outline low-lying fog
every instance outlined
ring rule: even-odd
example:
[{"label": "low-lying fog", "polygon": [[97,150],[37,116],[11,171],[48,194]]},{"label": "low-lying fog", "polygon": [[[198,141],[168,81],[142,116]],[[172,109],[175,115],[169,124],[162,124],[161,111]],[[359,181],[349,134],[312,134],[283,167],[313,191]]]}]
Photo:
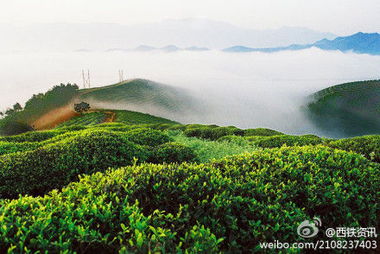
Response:
[{"label": "low-lying fog", "polygon": [[159,52],[64,52],[60,53],[26,52],[0,53],[0,109],[4,109],[16,102],[24,102],[34,93],[43,92],[55,85],[70,82],[82,85],[81,69],[90,69],[92,86],[101,86],[118,82],[118,70],[123,68],[125,78],[143,78],[188,89],[201,98],[207,100],[207,114],[197,114],[185,116],[173,116],[176,120],[186,123],[213,123],[221,125],[233,125],[244,128],[265,127],[296,134],[310,133],[321,134],[304,117],[301,110],[307,96],[314,92],[332,85],[350,81],[374,79],[380,79],[380,56],[359,55],[350,53],[328,52],[315,49],[300,51],[272,53],[225,53],[217,51],[197,52],[188,52],[184,51],[171,53]]}]

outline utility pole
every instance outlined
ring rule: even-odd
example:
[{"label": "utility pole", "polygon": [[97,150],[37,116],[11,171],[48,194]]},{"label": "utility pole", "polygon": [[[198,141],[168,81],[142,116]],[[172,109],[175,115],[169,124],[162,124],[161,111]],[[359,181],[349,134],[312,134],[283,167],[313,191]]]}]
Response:
[{"label": "utility pole", "polygon": [[119,81],[120,83],[124,81],[125,80],[124,77],[124,71],[123,70],[119,70]]},{"label": "utility pole", "polygon": [[90,72],[88,68],[87,72],[88,76],[88,80],[87,78],[88,82],[88,88],[91,88],[90,76]]},{"label": "utility pole", "polygon": [[86,71],[82,69],[82,74],[83,84],[83,88],[89,88],[91,87],[90,76],[90,72],[88,68],[87,72],[87,76],[86,78],[85,72]]},{"label": "utility pole", "polygon": [[86,86],[86,80],[84,71],[82,68],[82,73],[83,87],[85,90]]}]

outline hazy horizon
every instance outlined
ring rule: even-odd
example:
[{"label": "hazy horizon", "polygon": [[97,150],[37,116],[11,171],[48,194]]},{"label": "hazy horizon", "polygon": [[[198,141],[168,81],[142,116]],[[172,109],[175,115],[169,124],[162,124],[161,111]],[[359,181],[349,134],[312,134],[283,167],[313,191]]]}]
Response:
[{"label": "hazy horizon", "polygon": [[324,39],[333,39],[338,36],[331,33],[300,27],[283,27],[276,29],[247,29],[225,22],[203,19],[190,18],[192,19],[166,20],[161,22],[132,25],[127,25],[103,23],[59,23],[21,24],[0,24],[0,32],[3,36],[0,46],[0,52],[9,52],[32,51],[41,52],[52,51],[56,52],[67,51],[106,51],[112,49],[129,49],[144,45],[148,45],[156,47],[163,47],[169,45],[174,45],[185,48],[194,46],[215,49],[221,49],[237,45],[243,45],[253,47],[270,47],[287,46],[291,44],[309,44]]},{"label": "hazy horizon", "polygon": [[378,11],[380,7],[380,2],[376,0],[323,0],[317,1],[289,0],[285,1],[279,0],[231,0],[223,1],[223,5],[218,0],[195,0],[191,1],[185,0],[160,0],[156,1],[142,0],[133,0],[129,1],[117,0],[104,1],[98,0],[37,0],[33,1],[23,0],[16,0],[12,1],[4,1],[0,10],[0,23],[17,24],[50,23],[111,23],[127,25],[154,23],[172,19],[203,18],[225,22],[247,29],[275,29],[286,26],[291,27],[306,27],[310,29],[342,35],[352,34],[358,31],[367,32],[379,32],[380,24],[378,17]]}]

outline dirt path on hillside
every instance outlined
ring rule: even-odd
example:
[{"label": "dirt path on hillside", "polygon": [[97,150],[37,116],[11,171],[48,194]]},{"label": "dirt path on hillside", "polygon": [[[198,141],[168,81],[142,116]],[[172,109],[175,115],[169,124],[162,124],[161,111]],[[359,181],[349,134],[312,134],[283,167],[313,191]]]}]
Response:
[{"label": "dirt path on hillside", "polygon": [[43,115],[39,118],[30,124],[36,130],[43,130],[50,129],[54,128],[60,124],[71,119],[76,116],[79,116],[79,114],[73,110],[72,104],[71,103],[67,105],[53,110]]},{"label": "dirt path on hillside", "polygon": [[[73,108],[72,104],[68,104],[68,105],[53,110],[43,115],[39,118],[31,123],[31,126],[36,130],[43,130],[52,129],[56,127],[60,124],[67,121],[71,120],[73,117],[80,116],[80,114],[74,111]],[[116,113],[111,111],[90,110],[86,113],[101,112],[103,112],[106,116],[103,122],[106,123],[115,122],[116,118]]]},{"label": "dirt path on hillside", "polygon": [[116,118],[116,113],[114,112],[108,111],[103,113],[107,114],[106,115],[106,119],[105,117],[104,123],[107,123],[114,122]]}]

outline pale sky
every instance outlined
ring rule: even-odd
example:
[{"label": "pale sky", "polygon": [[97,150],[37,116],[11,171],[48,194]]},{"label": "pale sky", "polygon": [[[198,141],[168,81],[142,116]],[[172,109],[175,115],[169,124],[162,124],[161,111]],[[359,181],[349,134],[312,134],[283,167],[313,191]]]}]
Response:
[{"label": "pale sky", "polygon": [[368,32],[380,32],[380,0],[374,0],[0,0],[0,23],[48,23],[65,22],[76,23],[108,23],[131,24],[156,22],[168,19],[203,18],[230,23],[247,28],[260,29],[276,28],[284,26],[293,26],[306,27],[321,31],[334,33],[342,35],[354,33],[359,31]]}]

